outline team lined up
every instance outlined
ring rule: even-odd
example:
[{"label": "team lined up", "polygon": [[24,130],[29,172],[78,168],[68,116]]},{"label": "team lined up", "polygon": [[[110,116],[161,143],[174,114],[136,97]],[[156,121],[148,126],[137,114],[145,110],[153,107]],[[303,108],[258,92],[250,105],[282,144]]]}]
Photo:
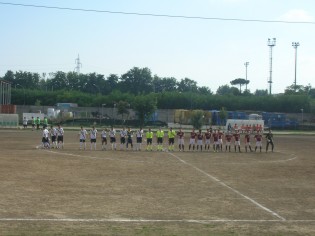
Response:
[{"label": "team lined up", "polygon": [[[134,131],[129,128],[116,131],[113,127],[109,130],[104,128],[100,133],[101,143],[101,149],[105,151],[108,144],[107,138],[109,138],[110,150],[117,150],[117,142],[116,137],[119,136],[119,150],[125,150],[129,149],[138,151],[142,150],[143,138],[144,136],[146,140],[146,150],[151,151],[155,150],[160,151],[166,150],[171,151],[175,151],[175,139],[177,136],[178,148],[179,151],[185,151],[185,134],[181,128],[177,132],[171,128],[168,131],[164,132],[161,128],[154,132],[149,128],[145,133],[141,128]],[[201,129],[196,132],[194,128],[189,134],[189,142],[188,151],[210,151],[219,152],[226,151],[231,152],[231,146],[233,146],[235,152],[241,152],[241,134],[239,130],[235,130],[233,133],[229,131],[225,133],[218,129],[209,128],[203,133]],[[57,128],[51,126],[49,131],[46,127],[43,131],[42,143],[43,147],[52,148],[63,148],[63,139],[64,131],[59,124]],[[85,128],[81,127],[78,136],[80,145],[79,148],[85,150],[87,149],[86,143],[89,138],[90,141],[90,150],[96,150],[97,146],[98,132],[95,127],[88,131]],[[245,151],[262,151],[263,134],[261,131],[257,131],[255,135],[252,135],[250,131],[247,131],[244,136],[244,143]],[[266,135],[265,133],[266,145],[266,153],[268,150],[270,144],[272,152],[274,148],[273,135],[270,129]],[[167,147],[163,147],[166,136],[168,140]],[[255,146],[252,150],[251,142],[253,138],[255,141]],[[136,136],[136,144],[133,143],[133,137]],[[153,143],[153,139],[155,139],[156,143]]]}]

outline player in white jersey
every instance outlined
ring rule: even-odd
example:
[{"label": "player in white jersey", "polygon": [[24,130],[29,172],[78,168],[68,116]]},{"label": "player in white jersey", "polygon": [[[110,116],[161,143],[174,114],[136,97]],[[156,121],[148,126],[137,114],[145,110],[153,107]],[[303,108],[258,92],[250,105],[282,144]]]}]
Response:
[{"label": "player in white jersey", "polygon": [[92,150],[94,146],[94,150],[96,150],[96,145],[97,131],[93,125],[91,132],[90,130],[90,140],[91,144],[90,149]]},{"label": "player in white jersey", "polygon": [[78,133],[80,144],[80,150],[82,149],[82,145],[85,151],[86,149],[86,140],[88,133],[86,130],[87,129],[85,129],[81,126],[80,132]]},{"label": "player in white jersey", "polygon": [[24,117],[23,120],[23,128],[26,129],[28,124],[28,121],[26,117]]},{"label": "player in white jersey", "polygon": [[127,132],[124,127],[123,130],[120,131],[120,150],[122,150],[125,145],[126,141]]},{"label": "player in white jersey", "polygon": [[112,126],[111,129],[109,133],[110,141],[111,145],[111,149],[114,150],[116,150],[116,132],[114,128]]},{"label": "player in white jersey", "polygon": [[49,139],[49,132],[47,128],[45,128],[44,130],[43,128],[42,135],[42,148],[50,148]]},{"label": "player in white jersey", "polygon": [[102,146],[102,150],[106,150],[107,140],[107,133],[105,128],[104,128],[101,133]]},{"label": "player in white jersey", "polygon": [[58,128],[56,129],[57,131],[57,148],[62,148],[63,150],[64,146],[64,129],[60,126],[62,125],[58,124]]},{"label": "player in white jersey", "polygon": [[50,133],[50,135],[52,146],[51,148],[57,148],[57,130],[52,124],[49,131]]},{"label": "player in white jersey", "polygon": [[136,149],[137,151],[141,151],[141,145],[142,143],[143,131],[141,127],[140,129],[136,131],[136,141],[137,139]]}]

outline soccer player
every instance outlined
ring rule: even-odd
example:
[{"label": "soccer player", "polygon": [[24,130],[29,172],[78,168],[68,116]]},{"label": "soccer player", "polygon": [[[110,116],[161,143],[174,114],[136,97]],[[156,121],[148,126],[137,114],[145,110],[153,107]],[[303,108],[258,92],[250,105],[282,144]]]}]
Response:
[{"label": "soccer player", "polygon": [[120,131],[120,150],[123,150],[124,147],[126,143],[126,141],[127,132],[124,127],[123,130]]},{"label": "soccer player", "polygon": [[40,125],[41,121],[39,117],[37,117],[36,122],[36,127],[38,131],[40,129]]},{"label": "soccer player", "polygon": [[213,146],[214,152],[218,152],[220,145],[219,140],[219,136],[217,130],[214,130],[213,135],[212,133],[213,141]]},{"label": "soccer player", "polygon": [[126,146],[127,150],[128,148],[129,143],[132,150],[133,148],[133,143],[132,138],[133,136],[133,132],[130,127],[129,127],[127,131],[127,141]]},{"label": "soccer player", "polygon": [[64,129],[60,126],[62,125],[58,124],[57,133],[57,148],[61,149],[59,148],[62,148],[63,150],[64,146]]},{"label": "soccer player", "polygon": [[168,132],[168,137],[169,145],[168,150],[170,151],[174,151],[174,141],[176,133],[172,128],[172,126]]},{"label": "soccer player", "polygon": [[57,148],[57,129],[51,125],[50,129],[49,133],[50,131],[50,136],[52,144],[52,148]]},{"label": "soccer player", "polygon": [[45,128],[44,130],[43,128],[42,135],[42,148],[50,148],[49,139],[49,132],[47,128]]},{"label": "soccer player", "polygon": [[23,128],[26,129],[27,127],[27,125],[28,121],[26,117],[24,117],[23,120]]},{"label": "soccer player", "polygon": [[211,141],[211,133],[209,129],[206,130],[208,131],[206,131],[204,136],[205,138],[205,148],[203,149],[208,150],[210,149]]},{"label": "soccer player", "polygon": [[270,129],[269,128],[269,132],[266,134],[265,138],[266,136],[266,143],[267,141],[266,148],[266,153],[268,150],[269,144],[271,144],[271,149],[273,153],[274,148],[273,137],[273,135]]},{"label": "soccer player", "polygon": [[223,136],[224,136],[223,132],[219,129],[218,132],[218,137],[219,147],[222,153],[223,141]]},{"label": "soccer player", "polygon": [[93,125],[92,130],[90,130],[90,135],[89,133],[90,139],[90,149],[92,150],[94,146],[94,150],[96,150],[96,143],[97,135],[97,131]]},{"label": "soccer player", "polygon": [[200,128],[199,131],[197,135],[197,150],[198,150],[200,146],[200,151],[202,151],[203,144],[204,134],[203,136],[202,132]]},{"label": "soccer player", "polygon": [[194,151],[195,149],[195,144],[197,133],[196,134],[195,129],[192,129],[191,134],[190,132],[190,137],[189,150],[191,150],[191,145],[193,148]]},{"label": "soccer player", "polygon": [[163,144],[164,132],[160,127],[159,129],[156,133],[157,141],[157,149],[158,151],[162,151],[163,149]]},{"label": "soccer player", "polygon": [[36,130],[35,129],[36,122],[36,118],[32,117],[32,131]]},{"label": "soccer player", "polygon": [[255,148],[255,153],[257,149],[258,146],[260,150],[261,153],[262,147],[262,136],[260,132],[258,131],[256,135],[255,136],[256,143]]},{"label": "soccer player", "polygon": [[235,153],[237,148],[238,147],[239,152],[241,152],[240,147],[240,135],[239,130],[236,130],[233,136],[234,136],[234,145]]},{"label": "soccer player", "polygon": [[48,128],[48,121],[47,117],[44,117],[43,124],[43,128],[44,130],[47,126]]},{"label": "soccer player", "polygon": [[232,136],[231,131],[228,131],[228,132],[225,136],[226,141],[225,146],[225,150],[226,152],[228,148],[230,153],[231,149],[231,142],[233,135]]},{"label": "soccer player", "polygon": [[110,138],[111,148],[112,150],[116,150],[116,132],[114,128],[112,126],[111,129],[109,133]]},{"label": "soccer player", "polygon": [[178,139],[179,151],[184,151],[184,133],[181,128],[177,133]]},{"label": "soccer player", "polygon": [[249,147],[250,152],[252,152],[250,140],[250,133],[248,130],[245,135],[245,149],[247,153]]},{"label": "soccer player", "polygon": [[86,150],[86,138],[88,134],[88,132],[81,126],[80,132],[78,133],[80,144],[80,151],[82,148],[83,145],[83,149]]},{"label": "soccer player", "polygon": [[107,133],[105,128],[104,127],[101,133],[102,146],[102,150],[106,150],[107,140]]},{"label": "soccer player", "polygon": [[148,128],[150,129],[146,132],[147,146],[146,150],[149,151],[149,150],[152,151],[152,147],[153,133],[151,130],[151,128]]},{"label": "soccer player", "polygon": [[140,129],[136,131],[136,142],[137,140],[136,149],[137,151],[141,151],[141,147],[143,135],[143,130],[140,126]]}]

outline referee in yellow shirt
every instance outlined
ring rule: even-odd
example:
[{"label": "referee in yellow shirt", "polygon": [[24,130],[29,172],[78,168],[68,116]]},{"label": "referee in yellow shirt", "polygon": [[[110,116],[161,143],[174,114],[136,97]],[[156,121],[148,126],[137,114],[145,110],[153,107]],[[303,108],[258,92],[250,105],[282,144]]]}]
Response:
[{"label": "referee in yellow shirt", "polygon": [[168,150],[170,151],[174,151],[174,139],[176,135],[176,133],[172,128],[172,126],[168,132],[169,145]]},{"label": "referee in yellow shirt", "polygon": [[149,129],[147,133],[146,131],[147,146],[146,150],[149,151],[149,150],[152,151],[152,145],[153,133],[149,127]]},{"label": "referee in yellow shirt", "polygon": [[163,151],[163,144],[164,132],[160,127],[159,129],[156,133],[157,141],[157,150],[159,151]]}]

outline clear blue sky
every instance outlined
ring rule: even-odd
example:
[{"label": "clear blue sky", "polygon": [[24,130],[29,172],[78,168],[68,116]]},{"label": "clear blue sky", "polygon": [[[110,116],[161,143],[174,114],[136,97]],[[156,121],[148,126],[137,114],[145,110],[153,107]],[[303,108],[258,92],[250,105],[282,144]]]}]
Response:
[{"label": "clear blue sky", "polygon": [[[294,49],[291,42],[299,42],[297,72],[297,84],[305,85],[310,84],[314,87],[315,75],[315,24],[293,24],[229,21],[171,18],[73,11],[0,5],[0,77],[8,70],[22,70],[41,73],[55,72],[59,70],[66,72],[75,70],[75,58],[79,55],[83,66],[80,72],[85,73],[96,72],[107,76],[112,73],[120,75],[126,72],[134,66],[150,68],[153,74],[163,77],[174,77],[178,80],[186,77],[197,81],[198,86],[208,86],[214,93],[220,85],[228,84],[235,78],[245,78],[245,62],[249,62],[248,70],[249,88],[253,93],[256,89],[268,89],[269,69],[269,48],[267,44],[267,38],[277,38],[277,43],[273,50],[273,93],[280,93],[294,81]],[[12,1],[8,0],[4,2],[113,11],[192,16],[265,20],[302,21],[315,22],[315,0],[174,0],[74,0],[28,0]]]}]

